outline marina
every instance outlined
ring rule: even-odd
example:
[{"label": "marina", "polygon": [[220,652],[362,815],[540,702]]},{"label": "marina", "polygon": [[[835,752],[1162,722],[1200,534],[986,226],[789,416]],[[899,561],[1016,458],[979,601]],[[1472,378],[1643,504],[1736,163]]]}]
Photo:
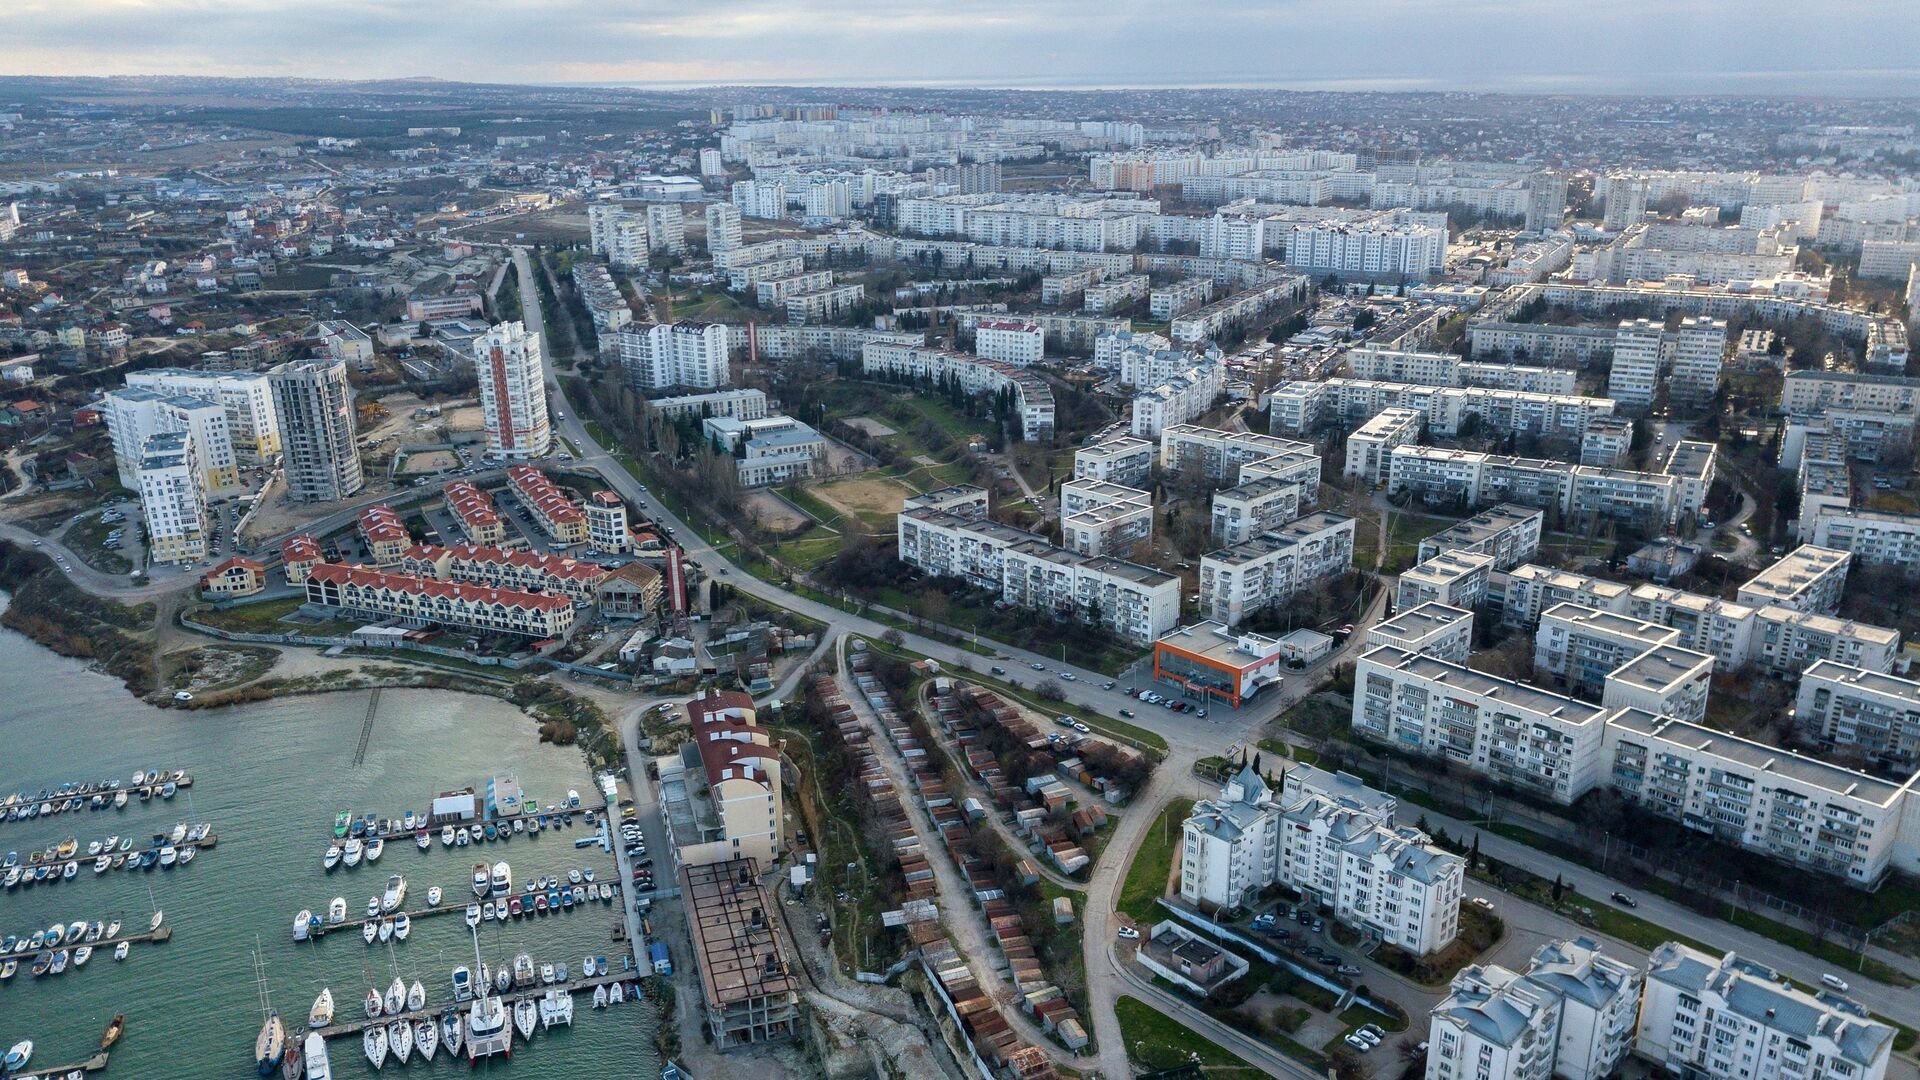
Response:
[{"label": "marina", "polygon": [[[575,788],[588,795],[592,779],[577,750],[540,742],[537,726],[511,704],[455,692],[388,689],[373,710],[367,690],[309,695],[197,711],[154,709],[127,695],[122,686],[0,629],[0,699],[18,703],[0,715],[0,733],[15,749],[0,759],[0,790],[35,792],[77,775],[126,776],[154,761],[186,769],[196,777],[189,816],[179,795],[164,810],[158,797],[118,815],[76,815],[58,835],[80,834],[79,851],[102,833],[132,833],[138,846],[180,817],[220,822],[219,851],[191,874],[103,873],[87,891],[19,888],[0,897],[0,926],[10,932],[117,913],[140,932],[154,906],[163,907],[169,938],[164,953],[134,941],[128,962],[114,964],[105,930],[81,978],[31,978],[26,962],[0,993],[0,1047],[31,1038],[37,1049],[19,1076],[254,1076],[254,1043],[264,1021],[245,949],[257,936],[289,1048],[305,1049],[310,1006],[325,986],[337,997],[332,1024],[362,1021],[366,989],[398,975],[425,983],[442,1003],[454,1000],[446,973],[473,960],[473,936],[461,918],[417,917],[403,947],[310,947],[288,934],[294,913],[308,906],[325,919],[329,898],[344,893],[358,922],[395,870],[416,882],[397,912],[465,911],[471,864],[511,860],[515,895],[524,897],[525,880],[568,877],[569,867],[594,867],[597,883],[619,884],[611,859],[600,848],[538,842],[449,852],[434,834],[430,851],[387,849],[370,874],[326,875],[313,840],[344,807],[425,808],[435,794],[508,769],[546,806]],[[477,928],[488,960],[525,954],[570,957],[577,1009],[570,1027],[535,1052],[513,1053],[513,1080],[558,1080],[593,1072],[604,1061],[630,1063],[636,1076],[658,1072],[656,999],[594,1010],[576,958],[604,952],[619,971],[612,932],[619,908],[594,901],[590,917],[509,919]],[[318,1039],[331,1053],[332,1076],[360,1075],[368,1066],[357,1041]],[[128,1023],[106,1073],[90,1071],[104,1027],[122,1010]],[[417,1040],[407,1067],[422,1076],[451,1076],[456,1068],[442,1039],[428,1065]],[[58,826],[50,822],[1,847],[41,847]],[[350,764],[370,713],[373,727],[361,766]],[[595,835],[577,812],[565,838]],[[428,885],[443,886],[442,904],[427,905]],[[534,1001],[535,1039],[543,1025]]]},{"label": "marina", "polygon": [[[621,987],[629,1003],[644,999],[638,983],[639,972],[625,971],[610,974],[572,977],[567,982],[519,987],[502,992],[490,992],[488,996],[502,1001],[510,1010],[521,1001],[537,1003],[551,989],[570,994],[590,993],[597,988]],[[359,1036],[369,1029],[400,1021],[415,1023],[425,1020],[437,1021],[450,1011],[463,1013],[473,1005],[471,999],[459,1002],[430,1004],[417,1009],[408,1008],[397,1014],[382,1013],[379,1017],[368,1018],[362,1013],[352,1019],[317,1029],[319,1034],[330,1040]]]},{"label": "marina", "polygon": [[0,799],[0,822],[26,822],[84,810],[99,811],[112,809],[123,810],[137,802],[147,802],[155,798],[168,799],[194,784],[193,776],[185,770],[143,770],[128,781],[112,780],[67,783],[51,789],[43,788],[32,795],[22,789]]},{"label": "marina", "polygon": [[[317,916],[318,922],[309,921],[305,940],[317,940],[337,932],[360,933],[363,937],[369,924],[378,930],[382,921],[396,921],[403,915],[410,923],[446,914],[467,914],[470,908],[479,908],[484,921],[499,922],[505,919],[493,912],[504,910],[505,900],[522,901],[522,910],[516,913],[510,910],[505,918],[519,920],[551,914],[564,914],[576,909],[596,905],[610,905],[622,892],[621,887],[612,881],[593,882],[591,897],[573,893],[573,889],[588,890],[588,883],[573,885],[562,882],[549,889],[522,892],[503,898],[501,908],[492,901],[476,901],[469,890],[448,891],[439,905],[430,905],[406,911],[390,911],[368,914],[363,906],[360,914],[338,920]],[[559,890],[568,889],[568,897],[563,903],[559,898]],[[536,895],[543,902],[536,908],[530,902]]]},{"label": "marina", "polygon": [[[96,957],[102,960],[108,959],[122,942],[128,945],[165,943],[172,938],[174,928],[164,925],[148,928],[147,920],[143,918],[137,921],[142,928],[137,932],[127,932],[111,936],[103,935],[97,939],[89,938],[78,943],[92,949]],[[16,944],[11,950],[0,952],[0,966],[9,961],[24,964],[44,952],[60,948],[59,944],[52,945],[24,946]],[[29,969],[22,965],[13,977],[29,974]],[[70,938],[63,944],[70,950],[76,946]]]}]

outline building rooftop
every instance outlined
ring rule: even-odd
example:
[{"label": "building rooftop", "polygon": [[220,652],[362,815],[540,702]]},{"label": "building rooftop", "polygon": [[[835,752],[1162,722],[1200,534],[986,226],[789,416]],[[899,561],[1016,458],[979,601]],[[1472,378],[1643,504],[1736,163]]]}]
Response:
[{"label": "building rooftop", "polygon": [[1556,718],[1566,723],[1583,724],[1599,719],[1607,712],[1600,706],[1586,703],[1527,684],[1501,678],[1423,654],[1410,653],[1390,645],[1380,645],[1362,654],[1364,659],[1458,689],[1465,693],[1492,698],[1535,713]]},{"label": "building rooftop", "polygon": [[1713,463],[1715,452],[1714,444],[1692,440],[1681,440],[1675,444],[1665,465],[1664,472],[1669,475],[1705,479]]},{"label": "building rooftop", "polygon": [[796,994],[800,986],[792,974],[783,941],[775,927],[775,904],[759,883],[757,861],[749,858],[680,868],[680,879],[703,990],[710,1006],[725,1007],[770,997]]},{"label": "building rooftop", "polygon": [[1677,942],[1667,942],[1650,954],[1647,977],[1698,996],[1710,991],[1723,999],[1728,1010],[1759,1025],[1806,1041],[1822,1035],[1831,1040],[1848,1060],[1860,1067],[1870,1066],[1888,1052],[1895,1034],[1893,1027],[1871,1019],[1867,1011],[1852,1000],[1827,992],[1812,994],[1785,983],[1777,972],[1729,953],[1717,958]]},{"label": "building rooftop", "polygon": [[1471,547],[1511,529],[1525,525],[1530,520],[1544,523],[1544,511],[1503,502],[1489,508],[1446,529],[1427,538],[1421,546],[1436,545],[1442,549]]},{"label": "building rooftop", "polygon": [[1844,683],[1874,693],[1903,700],[1920,709],[1920,682],[1847,665],[1823,658],[1806,669],[1801,679],[1825,679]]},{"label": "building rooftop", "polygon": [[1541,618],[1543,624],[1550,619],[1612,638],[1639,641],[1650,647],[1673,640],[1679,634],[1675,629],[1603,609],[1596,609],[1572,602],[1563,602],[1543,611]]},{"label": "building rooftop", "polygon": [[1636,708],[1621,709],[1607,720],[1610,726],[1643,738],[1653,745],[1666,744],[1685,756],[1707,753],[1737,767],[1792,780],[1838,796],[1844,796],[1877,806],[1889,806],[1904,793],[1906,786],[1680,719],[1648,713]]},{"label": "building rooftop", "polygon": [[1650,690],[1662,691],[1710,672],[1714,662],[1714,657],[1671,645],[1662,645],[1649,650],[1622,665],[1608,675],[1608,682],[1621,682],[1643,687]]},{"label": "building rooftop", "polygon": [[1175,629],[1161,636],[1158,643],[1224,667],[1240,669],[1252,668],[1273,661],[1280,649],[1277,639],[1257,634],[1230,629],[1220,622],[1208,620]]},{"label": "building rooftop", "polygon": [[1429,601],[1404,610],[1370,628],[1369,632],[1383,634],[1409,641],[1422,639],[1436,631],[1473,618],[1471,612],[1435,601]]}]

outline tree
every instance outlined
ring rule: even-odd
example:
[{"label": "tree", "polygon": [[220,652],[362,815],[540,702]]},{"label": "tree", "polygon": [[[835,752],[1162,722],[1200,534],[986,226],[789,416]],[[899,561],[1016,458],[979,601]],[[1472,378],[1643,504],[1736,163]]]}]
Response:
[{"label": "tree", "polygon": [[1551,898],[1553,903],[1557,906],[1561,901],[1564,891],[1564,884],[1561,876],[1557,874],[1551,888]]},{"label": "tree", "polygon": [[1475,832],[1469,859],[1469,868],[1474,869],[1481,868],[1483,864],[1481,858],[1479,833]]}]

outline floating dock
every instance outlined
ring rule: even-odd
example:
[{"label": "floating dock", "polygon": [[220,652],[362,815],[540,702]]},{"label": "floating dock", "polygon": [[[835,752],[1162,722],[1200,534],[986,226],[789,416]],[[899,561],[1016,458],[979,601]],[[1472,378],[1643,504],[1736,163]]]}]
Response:
[{"label": "floating dock", "polygon": [[[163,924],[159,929],[134,933],[124,933],[115,937],[104,937],[94,942],[81,942],[63,941],[59,946],[20,949],[7,953],[0,953],[0,960],[13,959],[23,963],[43,953],[63,949],[71,950],[81,946],[91,946],[95,952],[88,964],[88,968],[98,963],[114,964],[110,953],[121,941],[134,944],[149,943],[163,943],[170,940],[173,931],[171,927]],[[26,968],[21,967],[10,982],[35,979]],[[77,970],[70,966],[63,975]],[[59,976],[45,975],[36,978],[56,978]]]},{"label": "floating dock", "polygon": [[[169,771],[162,779],[151,784],[135,784],[117,780],[64,785],[56,789],[44,789],[37,793],[17,791],[0,799],[0,823],[24,823],[88,809],[103,811],[114,809],[112,798],[122,790],[129,795],[129,810],[135,801],[148,802],[155,798],[165,799],[160,790],[168,783],[173,783],[177,791],[188,789],[195,783],[191,774],[183,774],[179,780],[173,780]],[[104,800],[96,807],[92,800],[99,795]],[[34,807],[38,810],[31,816],[24,816],[27,810]]]},{"label": "floating dock", "polygon": [[[487,825],[495,825],[511,837],[537,837],[543,832],[573,828],[572,818],[592,812],[596,815],[596,825],[602,814],[602,808],[583,805],[577,806],[555,807],[471,820],[417,821],[412,828],[406,828],[403,819],[389,819],[368,823],[364,815],[354,819],[349,825],[366,823],[367,827],[357,834],[350,832],[343,836],[334,836],[330,830],[322,844],[344,843],[346,839],[368,840],[377,837],[390,844],[414,841],[418,833],[426,831],[438,845],[440,831],[446,827],[480,834]],[[477,837],[471,843],[478,845],[496,842]],[[517,822],[523,825],[522,831],[514,832],[512,827]],[[526,827],[540,823],[540,831],[532,831]]]},{"label": "floating dock", "polygon": [[[536,1001],[549,990],[559,989],[569,993],[590,992],[597,986],[609,986],[615,983],[631,983],[634,996],[639,994],[638,981],[652,972],[629,971],[586,977],[573,977],[565,981],[514,988],[504,992],[489,991],[489,996],[499,997],[509,1010],[520,1000],[531,999]],[[430,1004],[421,1010],[390,1014],[371,1019],[362,1017],[317,1029],[322,1036],[329,1039],[357,1036],[371,1026],[384,1026],[399,1021],[415,1022],[425,1020],[436,1021],[450,1009],[463,1011],[471,1005],[471,1000]],[[636,997],[629,996],[626,1003],[632,1002]]]},{"label": "floating dock", "polygon": [[[400,912],[391,912],[375,916],[362,915],[335,923],[324,922],[309,930],[308,940],[316,940],[335,932],[359,931],[369,922],[376,923],[397,916]],[[470,891],[455,902],[444,902],[438,906],[429,906],[405,912],[410,920],[419,920],[427,917],[449,914],[464,914],[469,902],[485,904],[488,900],[472,897]],[[569,906],[549,907],[546,915],[563,914],[599,903],[604,906],[610,905],[624,894],[621,886],[614,882],[595,882],[591,887],[582,882],[582,888],[589,887],[597,891],[601,883],[612,887],[614,897],[604,900],[596,894]],[[524,912],[517,917],[519,921],[542,917],[538,912]],[[511,894],[525,901],[536,895],[544,895],[544,890],[541,894],[518,892]],[[490,921],[501,921],[483,919],[481,926]]]},{"label": "floating dock", "polygon": [[108,1067],[109,1055],[108,1051],[99,1051],[82,1063],[49,1068],[33,1068],[25,1071],[9,1074],[10,1080],[50,1080],[67,1075],[75,1071],[81,1071],[90,1073],[104,1070]]},{"label": "floating dock", "polygon": [[20,864],[19,868],[25,870],[42,865],[61,868],[46,878],[29,881],[24,878],[6,889],[28,889],[65,883],[64,867],[71,864],[78,868],[73,881],[93,878],[116,872],[173,870],[183,868],[178,862],[170,866],[162,866],[158,863],[145,867],[135,866],[133,860],[148,851],[156,851],[162,846],[171,846],[178,852],[189,850],[213,849],[219,843],[217,834],[210,832],[198,840],[185,840],[177,844],[156,845],[150,842],[144,846],[137,845],[123,852],[116,849],[113,856],[126,855],[129,861],[117,871],[111,869],[96,873],[92,866],[99,857],[80,854],[50,862]]}]

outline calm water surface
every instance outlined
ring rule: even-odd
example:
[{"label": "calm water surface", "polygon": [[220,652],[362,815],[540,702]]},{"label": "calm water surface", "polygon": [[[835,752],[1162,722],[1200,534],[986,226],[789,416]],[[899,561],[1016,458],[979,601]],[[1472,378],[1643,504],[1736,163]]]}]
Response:
[{"label": "calm water surface", "polygon": [[[85,968],[35,980],[23,969],[0,989],[0,1048],[30,1037],[37,1068],[82,1062],[116,1012],[129,1022],[104,1078],[238,1077],[253,1075],[251,1049],[263,1017],[253,961],[256,944],[265,963],[272,1004],[297,1034],[320,987],[331,987],[338,1017],[360,1016],[366,990],[399,976],[424,982],[431,1005],[451,1003],[450,970],[473,959],[473,941],[459,914],[416,920],[407,942],[368,948],[356,932],[298,945],[291,940],[292,916],[303,907],[320,914],[337,894],[357,916],[394,871],[408,876],[410,909],[422,905],[432,884],[465,903],[474,860],[509,860],[516,881],[593,865],[599,880],[614,880],[610,855],[571,845],[584,827],[466,849],[389,844],[379,863],[325,873],[320,862],[336,811],[424,812],[434,792],[511,772],[540,803],[559,801],[570,788],[591,794],[591,778],[577,749],[541,745],[532,722],[503,701],[443,691],[382,691],[364,763],[351,765],[371,694],[360,690],[191,712],[150,708],[109,679],[0,629],[0,795],[75,780],[122,779],[143,768],[187,769],[197,782],[173,799],[0,825],[0,851],[37,849],[71,836],[85,843],[112,834],[133,835],[137,844],[181,821],[212,821],[219,844],[182,869],[93,874],[87,865],[74,881],[0,893],[0,934],[28,931],[59,921],[120,919],[143,928],[156,903],[175,932],[169,943],[136,945],[124,963],[98,952]],[[659,1075],[651,1040],[657,1017],[652,1003],[595,1011],[582,993],[573,1027],[542,1032],[489,1070],[528,1079]],[[481,958],[496,967],[524,950],[539,962],[565,962],[572,974],[588,952],[619,960],[620,946],[611,938],[618,907],[595,903],[568,913],[482,926]],[[371,1073],[357,1038],[331,1044],[336,1077]],[[431,1067],[389,1059],[384,1072],[427,1076],[466,1073],[441,1051]]]}]

